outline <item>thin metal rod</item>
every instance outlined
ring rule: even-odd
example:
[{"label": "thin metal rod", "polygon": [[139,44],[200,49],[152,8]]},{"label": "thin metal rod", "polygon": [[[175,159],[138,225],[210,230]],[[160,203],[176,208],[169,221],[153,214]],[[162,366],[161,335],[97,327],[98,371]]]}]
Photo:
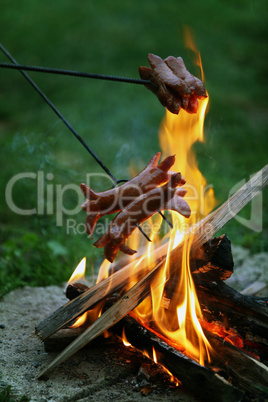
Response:
[{"label": "thin metal rod", "polygon": [[4,47],[0,42],[0,48],[4,54],[8,57],[16,67],[24,77],[39,94],[43,99],[52,109],[56,114],[68,128],[72,133],[97,162],[107,174],[111,177],[115,184],[117,184],[117,179],[103,163],[90,147],[86,143],[82,138],[65,118],[43,92],[35,83],[28,74],[21,70],[18,63],[8,51]]},{"label": "thin metal rod", "polygon": [[141,226],[138,226],[140,225],[136,223],[135,225],[140,231],[149,242],[151,242],[151,240],[148,236],[144,231]]},{"label": "thin metal rod", "polygon": [[[116,178],[110,171],[102,162],[98,157],[85,142],[76,131],[59,111],[43,92],[35,83],[28,74],[23,71],[20,66],[10,53],[6,50],[4,46],[0,42],[0,48],[2,51],[9,59],[13,63],[12,66],[15,65],[20,72],[24,77],[39,94],[43,99],[52,109],[56,114],[69,129],[92,156],[97,162],[112,179],[116,185],[117,183],[121,181],[116,179]],[[139,225],[137,225],[138,228],[148,241],[151,241],[147,235]]]},{"label": "thin metal rod", "polygon": [[173,229],[173,225],[166,217],[160,210],[158,212],[161,216],[163,219],[164,220],[167,222],[171,229]]},{"label": "thin metal rod", "polygon": [[23,65],[16,63],[17,64],[4,63],[0,63],[1,68],[21,70],[28,71],[39,72],[43,73],[54,74],[72,76],[86,78],[91,78],[96,79],[113,81],[129,83],[137,84],[142,85],[146,85],[150,84],[153,85],[150,80],[137,79],[133,78],[124,77],[109,75],[90,73],[82,72],[71,70],[60,69],[36,66]]}]

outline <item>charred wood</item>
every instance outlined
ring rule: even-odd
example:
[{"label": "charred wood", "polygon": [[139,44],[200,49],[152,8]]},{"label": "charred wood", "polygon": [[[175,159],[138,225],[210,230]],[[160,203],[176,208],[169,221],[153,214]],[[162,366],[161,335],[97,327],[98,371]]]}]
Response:
[{"label": "charred wood", "polygon": [[[136,320],[131,317],[127,316],[112,328],[111,331],[120,335],[124,329],[127,340],[131,345],[140,350],[152,350],[152,345],[156,352],[158,362],[165,367],[188,388],[192,391],[196,386],[196,390],[204,392],[204,400],[217,400],[221,401],[236,400],[240,400],[237,395],[246,391],[253,397],[265,398],[268,394],[268,385],[267,380],[268,370],[266,366],[252,358],[242,351],[231,345],[225,342],[217,336],[206,331],[206,335],[213,349],[212,354],[212,361],[209,367],[204,367],[178,351],[161,339],[148,329],[140,325]],[[232,389],[225,386],[226,384],[223,378],[234,386]]]}]

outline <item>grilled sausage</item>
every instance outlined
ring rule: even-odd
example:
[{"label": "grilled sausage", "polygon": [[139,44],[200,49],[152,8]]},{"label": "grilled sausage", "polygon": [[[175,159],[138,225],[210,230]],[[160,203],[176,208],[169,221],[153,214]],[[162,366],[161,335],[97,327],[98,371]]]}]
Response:
[{"label": "grilled sausage", "polygon": [[[153,156],[144,170],[135,177],[119,187],[102,192],[97,193],[85,184],[79,185],[87,200],[82,204],[82,209],[89,213],[86,219],[86,230],[89,235],[93,233],[95,225],[100,217],[109,214],[117,212],[121,210],[132,201],[139,196],[166,182],[170,179],[170,175],[169,171],[175,160],[175,155],[168,157],[158,165],[161,153],[159,152]],[[184,182],[182,179],[182,185]]]},{"label": "grilled sausage", "polygon": [[99,240],[94,243],[94,246],[99,247],[104,247],[105,258],[112,262],[116,256],[120,248],[123,252],[128,251],[127,254],[135,250],[125,249],[125,242],[137,226],[156,213],[160,210],[164,208],[167,203],[172,199],[176,192],[176,188],[181,182],[181,174],[178,173],[173,175],[168,183],[161,187],[158,187],[138,197],[124,208],[113,220],[110,225],[108,230]]}]

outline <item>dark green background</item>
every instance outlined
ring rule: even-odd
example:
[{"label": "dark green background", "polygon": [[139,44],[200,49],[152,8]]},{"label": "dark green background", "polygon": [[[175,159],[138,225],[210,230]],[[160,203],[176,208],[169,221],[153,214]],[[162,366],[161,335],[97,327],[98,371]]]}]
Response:
[{"label": "dark green background", "polygon": [[[152,52],[164,58],[169,55],[182,56],[189,70],[196,74],[200,73],[193,63],[193,54],[184,46],[183,29],[185,25],[190,27],[202,56],[207,88],[210,95],[210,109],[206,119],[206,144],[197,144],[196,149],[200,167],[208,182],[213,184],[219,204],[224,201],[235,184],[261,168],[267,163],[267,62],[268,58],[267,45],[267,0],[251,1],[247,0],[223,1],[216,0],[164,1],[155,0],[139,1],[81,1],[59,0],[47,2],[2,0],[0,14],[0,41],[20,63],[70,69],[138,78],[138,65],[147,65],[147,53]],[[88,269],[95,263],[96,269],[101,258],[100,251],[95,249],[85,235],[67,236],[65,227],[55,227],[55,216],[35,216],[23,217],[15,214],[7,207],[4,194],[7,183],[13,175],[22,172],[36,172],[40,170],[54,174],[53,186],[85,181],[86,173],[102,171],[94,161],[17,71],[0,70],[0,129],[1,175],[0,293],[3,294],[15,287],[27,284],[46,285],[66,280],[77,263],[85,254],[88,258]],[[158,128],[166,112],[152,93],[137,85],[46,75],[31,73],[32,77],[86,141],[118,178],[129,177],[128,167],[131,160],[139,169],[158,149]],[[257,233],[232,220],[224,229],[234,243],[248,247],[254,252],[267,249],[267,214],[263,213],[263,232]],[[21,208],[33,208],[36,204],[36,182],[29,180],[16,185],[15,195]],[[65,201],[69,209],[78,202],[71,191]],[[75,219],[83,222],[85,215],[82,211]],[[264,193],[264,212],[267,207],[267,189]],[[249,207],[242,212],[243,217],[249,216]],[[0,61],[7,62],[6,57],[0,53]]]}]

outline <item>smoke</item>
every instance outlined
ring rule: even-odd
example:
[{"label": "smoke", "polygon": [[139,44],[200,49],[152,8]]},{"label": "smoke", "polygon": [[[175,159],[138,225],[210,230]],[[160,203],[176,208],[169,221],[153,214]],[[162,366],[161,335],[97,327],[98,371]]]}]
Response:
[{"label": "smoke", "polygon": [[54,155],[52,151],[51,144],[52,141],[50,136],[45,140],[47,141],[40,140],[40,135],[33,132],[31,132],[26,134],[16,133],[11,144],[12,152],[16,155],[16,159],[21,162],[21,163],[25,169],[34,169],[43,170],[47,168],[51,168],[52,165],[54,165]]}]

